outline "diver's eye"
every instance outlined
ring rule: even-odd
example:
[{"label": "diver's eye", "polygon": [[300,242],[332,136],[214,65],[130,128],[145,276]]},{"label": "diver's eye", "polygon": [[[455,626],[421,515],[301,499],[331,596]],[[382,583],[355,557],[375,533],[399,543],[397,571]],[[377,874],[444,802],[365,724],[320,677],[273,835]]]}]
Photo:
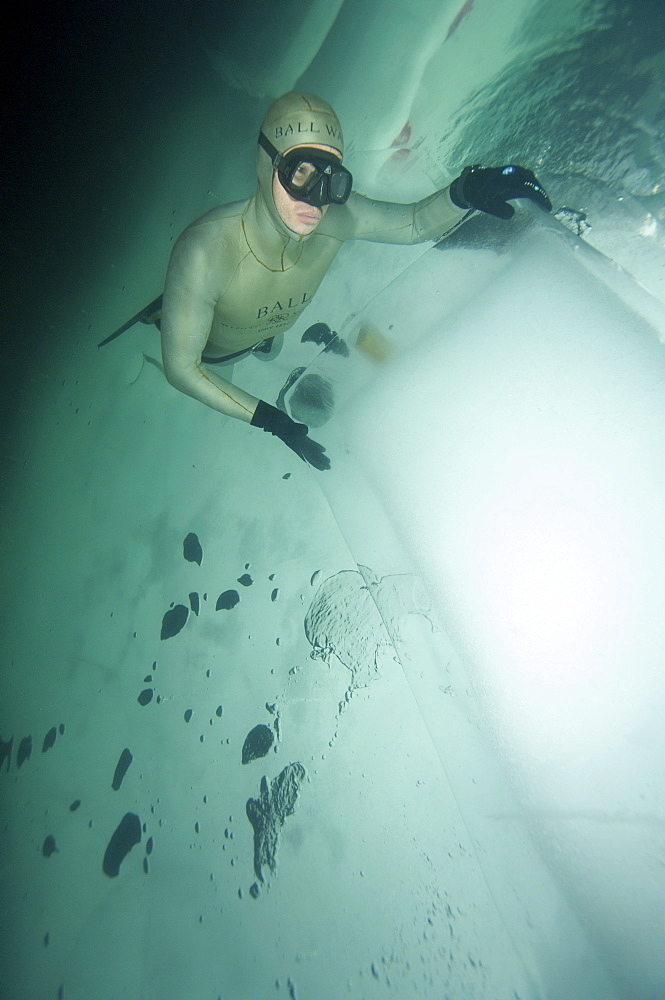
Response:
[{"label": "diver's eye", "polygon": [[293,183],[298,186],[302,186],[307,183],[314,173],[316,168],[310,163],[302,161],[298,165],[293,173],[292,182]]}]

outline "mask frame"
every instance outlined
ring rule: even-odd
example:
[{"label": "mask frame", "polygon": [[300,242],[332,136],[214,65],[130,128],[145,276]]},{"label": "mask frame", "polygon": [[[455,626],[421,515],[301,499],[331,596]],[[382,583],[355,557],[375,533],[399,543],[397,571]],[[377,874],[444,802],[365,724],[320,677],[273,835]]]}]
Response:
[{"label": "mask frame", "polygon": [[[353,179],[351,174],[341,163],[338,157],[327,151],[305,146],[298,147],[285,155],[281,154],[261,131],[258,140],[259,144],[268,154],[282,186],[295,200],[320,208],[330,204],[344,204],[351,194]],[[296,177],[300,169],[303,178]]]}]

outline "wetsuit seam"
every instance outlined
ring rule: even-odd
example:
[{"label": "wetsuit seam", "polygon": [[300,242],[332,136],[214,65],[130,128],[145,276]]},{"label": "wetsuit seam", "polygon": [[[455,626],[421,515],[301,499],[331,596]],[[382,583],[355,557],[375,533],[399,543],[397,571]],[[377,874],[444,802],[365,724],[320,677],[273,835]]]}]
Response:
[{"label": "wetsuit seam", "polygon": [[249,414],[251,412],[249,408],[234,398],[215,382],[203,371],[197,362],[196,368],[200,375],[220,392],[235,405],[241,408],[245,412]]},{"label": "wetsuit seam", "polygon": [[249,240],[245,226],[245,219],[241,216],[241,223],[244,237],[250,253],[257,263],[271,273],[285,273],[295,267],[300,262],[302,255],[302,248],[297,260],[285,267],[284,264],[284,255],[287,251],[288,247],[288,243],[280,250],[281,267],[275,268],[271,267],[259,258],[255,252]]}]

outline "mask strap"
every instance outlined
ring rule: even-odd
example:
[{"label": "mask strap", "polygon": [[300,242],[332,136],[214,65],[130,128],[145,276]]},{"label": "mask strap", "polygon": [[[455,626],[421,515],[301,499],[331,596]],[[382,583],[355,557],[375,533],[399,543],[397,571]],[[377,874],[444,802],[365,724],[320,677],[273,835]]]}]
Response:
[{"label": "mask strap", "polygon": [[270,158],[274,169],[278,169],[283,165],[284,159],[277,149],[270,142],[263,132],[259,131],[258,144],[266,151]]}]

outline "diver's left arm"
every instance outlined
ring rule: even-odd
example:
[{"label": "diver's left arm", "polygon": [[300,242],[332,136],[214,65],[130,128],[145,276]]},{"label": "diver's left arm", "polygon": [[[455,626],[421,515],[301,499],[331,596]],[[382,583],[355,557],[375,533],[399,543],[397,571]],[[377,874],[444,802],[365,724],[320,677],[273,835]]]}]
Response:
[{"label": "diver's left arm", "polygon": [[329,212],[325,222],[337,228],[335,235],[342,239],[362,239],[378,242],[401,244],[413,244],[431,240],[439,240],[451,234],[477,210],[504,219],[512,218],[515,209],[507,202],[513,199],[528,198],[546,211],[551,211],[551,201],[531,170],[515,165],[488,168],[476,164],[468,167],[447,187],[415,203],[405,204],[376,201],[354,193],[346,204],[337,212]]},{"label": "diver's left arm", "polygon": [[449,189],[445,188],[418,202],[407,204],[377,201],[353,192],[346,204],[340,207],[333,206],[317,229],[319,233],[332,235],[341,240],[358,239],[375,242],[408,245],[441,238],[456,230],[472,213],[470,208],[462,209],[451,201]]}]

